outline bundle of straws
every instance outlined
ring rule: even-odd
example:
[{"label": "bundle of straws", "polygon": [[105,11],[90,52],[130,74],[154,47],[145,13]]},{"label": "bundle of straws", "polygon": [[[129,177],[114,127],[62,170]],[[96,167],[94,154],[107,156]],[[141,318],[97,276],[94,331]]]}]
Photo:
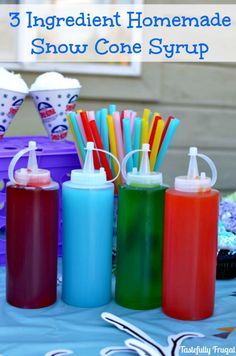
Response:
[{"label": "bundle of straws", "polygon": [[[82,168],[85,158],[85,149],[87,141],[93,141],[98,149],[103,149],[110,152],[117,157],[121,164],[125,155],[133,150],[141,149],[143,143],[150,143],[150,167],[151,171],[158,171],[177,128],[180,122],[179,119],[169,116],[165,123],[159,113],[153,113],[145,107],[142,117],[138,117],[136,112],[129,110],[117,111],[115,104],[110,104],[109,109],[103,108],[97,112],[91,111],[84,111],[70,112],[67,117],[73,136],[76,146],[80,162]],[[117,174],[118,170],[117,164],[111,160],[109,156],[104,153],[94,151],[94,161],[95,169],[99,169],[102,165],[106,172],[108,181]],[[134,167],[139,168],[141,158],[141,154],[135,153],[129,160],[127,164],[127,170],[131,172]],[[119,186],[122,182],[122,177],[119,176],[116,183]]]}]

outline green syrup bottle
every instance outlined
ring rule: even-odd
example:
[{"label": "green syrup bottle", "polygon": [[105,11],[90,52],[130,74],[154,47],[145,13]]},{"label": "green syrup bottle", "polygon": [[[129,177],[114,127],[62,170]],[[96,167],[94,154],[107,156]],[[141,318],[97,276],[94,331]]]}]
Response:
[{"label": "green syrup bottle", "polygon": [[131,155],[140,150],[130,152],[124,159],[122,163],[122,173],[127,183],[119,188],[118,199],[118,219],[117,242],[117,257],[116,278],[115,299],[118,304],[127,308],[140,310],[157,308],[161,306],[162,298],[162,272],[163,250],[164,210],[164,198],[167,187],[162,184],[162,173],[150,172],[149,155],[149,144],[144,144],[141,151],[143,151],[140,169],[134,168],[132,172],[126,173],[126,164]]}]

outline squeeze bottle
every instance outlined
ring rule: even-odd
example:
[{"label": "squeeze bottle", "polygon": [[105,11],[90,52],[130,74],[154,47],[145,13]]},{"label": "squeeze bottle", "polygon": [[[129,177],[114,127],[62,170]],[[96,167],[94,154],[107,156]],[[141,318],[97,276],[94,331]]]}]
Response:
[{"label": "squeeze bottle", "polygon": [[[164,203],[164,199],[165,191],[167,187],[162,185],[162,173],[150,172],[149,155],[149,144],[143,144],[142,149],[132,151],[126,155],[122,163],[122,173],[126,183],[119,188],[118,199],[118,219],[117,242],[117,259],[116,276],[115,299],[117,303],[125,307],[133,309],[152,309],[160,306],[162,298],[162,267],[163,245]],[[143,152],[139,172],[136,167],[129,173],[126,172],[126,165],[129,158],[137,152]]]},{"label": "squeeze bottle", "polygon": [[[56,301],[57,275],[57,252],[58,230],[58,191],[59,187],[57,183],[51,181],[50,172],[47,170],[38,168],[36,154],[36,142],[30,141],[28,147],[18,152],[13,158],[9,166],[8,174],[10,182],[7,185],[6,197],[7,201],[6,228],[7,267],[7,279],[6,294],[7,302],[14,306],[22,308],[39,308],[48,306]],[[15,165],[22,156],[27,153],[29,153],[28,167],[19,169],[14,172]]]},{"label": "squeeze bottle", "polygon": [[[211,159],[203,154],[199,154],[196,147],[190,147],[189,153],[190,159],[187,176],[175,177],[175,188],[166,190],[165,207],[164,257],[163,272],[163,309],[164,313],[176,319],[189,320],[199,320],[209,317],[213,314],[216,270],[217,242],[218,213],[219,201],[219,192],[210,188],[215,184],[217,177],[216,167]],[[203,171],[199,176],[197,161],[197,157],[201,158],[207,162],[211,169],[213,178],[209,179]]]},{"label": "squeeze bottle", "polygon": [[111,299],[112,267],[113,218],[114,194],[114,184],[112,183],[117,177],[107,182],[105,169],[95,170],[93,160],[93,150],[101,151],[111,155],[116,161],[119,167],[119,163],[116,158],[109,152],[94,148],[94,142],[88,142],[86,147],[87,151],[83,169],[72,170],[71,175],[71,180],[63,183],[62,192],[63,220],[63,267],[62,298],[65,303],[79,307],[97,307],[108,303]]}]

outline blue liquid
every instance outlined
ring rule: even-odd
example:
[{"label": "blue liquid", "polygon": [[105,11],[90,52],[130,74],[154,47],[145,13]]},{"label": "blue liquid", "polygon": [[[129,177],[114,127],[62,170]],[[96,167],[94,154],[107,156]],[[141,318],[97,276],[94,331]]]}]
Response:
[{"label": "blue liquid", "polygon": [[112,263],[112,243],[113,221],[114,188],[113,184],[107,184],[100,187],[82,189],[69,182],[64,182],[62,191],[63,211],[63,272],[62,299],[68,304],[80,307],[95,307],[109,303],[111,299]]}]

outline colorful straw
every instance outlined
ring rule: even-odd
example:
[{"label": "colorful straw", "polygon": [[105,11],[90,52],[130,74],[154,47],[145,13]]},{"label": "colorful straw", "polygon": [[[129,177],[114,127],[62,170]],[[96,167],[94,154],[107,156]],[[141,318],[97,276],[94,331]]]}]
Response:
[{"label": "colorful straw", "polygon": [[[107,115],[107,120],[109,136],[110,150],[113,155],[118,158],[117,146],[116,141],[115,129],[112,115]],[[113,161],[113,163],[115,174],[116,176],[118,173],[118,169],[117,165],[115,161]],[[121,180],[120,175],[117,179],[117,184],[119,185],[121,184]]]},{"label": "colorful straw", "polygon": [[[81,112],[80,115],[84,128],[87,141],[91,141],[94,142],[94,141],[92,133],[89,123],[88,117],[86,112]],[[100,163],[97,154],[98,153],[94,151],[93,154],[94,161],[94,165],[95,169],[99,169],[100,167]]]},{"label": "colorful straw", "polygon": [[149,127],[149,132],[148,137],[149,135],[149,141],[150,139],[150,138],[154,122],[155,122],[155,118],[156,116],[161,117],[159,113],[157,112],[155,112],[152,116],[152,117]]},{"label": "colorful straw", "polygon": [[83,140],[84,144],[84,147],[86,147],[87,141],[84,128],[81,118],[80,113],[78,113],[76,117],[77,123],[79,127]]},{"label": "colorful straw", "polygon": [[[112,153],[116,156],[121,164],[125,154],[129,153],[132,149],[137,150],[141,148],[143,143],[150,143],[150,167],[151,171],[159,169],[168,148],[179,124],[179,120],[170,116],[165,123],[158,112],[153,113],[147,108],[144,109],[142,118],[137,117],[137,113],[133,110],[125,109],[119,113],[116,108],[116,104],[110,104],[109,109],[103,108],[96,112],[92,111],[75,113],[68,114],[68,120],[75,143],[80,161],[82,167],[86,153],[84,148],[87,141],[93,141],[98,149],[103,149]],[[105,169],[108,181],[118,173],[117,164],[107,155],[101,152],[93,152],[95,169],[99,169],[101,164]],[[127,162],[127,170],[132,171],[133,167],[139,168],[142,153],[137,153]],[[116,182],[116,187],[122,182],[121,175]]]},{"label": "colorful straw", "polygon": [[124,115],[126,110],[122,110],[120,115],[121,125],[122,137],[123,135],[123,123]]},{"label": "colorful straw", "polygon": [[114,123],[115,127],[116,139],[117,146],[118,156],[120,163],[121,163],[124,157],[124,147],[123,143],[122,134],[121,125],[120,116],[119,112],[114,112],[113,115]]},{"label": "colorful straw", "polygon": [[100,134],[101,132],[101,111],[100,110],[96,112],[96,118],[95,118],[98,131],[99,131]]},{"label": "colorful straw", "polygon": [[156,131],[156,129],[158,122],[161,118],[160,116],[156,116],[153,121],[153,124],[151,134],[149,139],[150,149],[151,151],[152,149],[154,140]]},{"label": "colorful straw", "polygon": [[72,122],[78,143],[80,148],[81,156],[84,162],[84,160],[86,155],[85,148],[86,145],[83,138],[78,122],[76,114],[72,112],[71,114],[70,112],[70,117]]},{"label": "colorful straw", "polygon": [[108,133],[107,118],[107,114],[108,114],[106,109],[102,109],[101,112],[101,137],[103,142],[104,148],[105,150],[109,150],[109,137]]},{"label": "colorful straw", "polygon": [[71,117],[70,115],[73,114],[77,115],[75,113],[71,113],[68,115],[67,116],[67,120],[69,124],[72,135],[74,139],[76,148],[80,163],[81,167],[83,167],[83,163],[84,161],[82,157],[81,147],[84,147],[82,146],[84,145],[80,146],[80,145],[75,132],[74,126],[72,122]]},{"label": "colorful straw", "polygon": [[117,111],[116,106],[115,104],[110,104],[109,107],[109,114],[111,115],[115,112]]},{"label": "colorful straw", "polygon": [[171,119],[164,138],[160,148],[159,151],[154,168],[155,171],[158,171],[163,160],[166,152],[169,146],[177,128],[179,126],[180,120],[176,118],[172,119]]},{"label": "colorful straw", "polygon": [[141,148],[144,143],[148,143],[148,137],[149,139],[148,135],[149,121],[150,110],[148,109],[144,109],[142,122],[142,126],[141,143]]},{"label": "colorful straw", "polygon": [[[128,118],[124,118],[123,121],[123,129],[124,135],[125,153],[127,154],[132,151],[132,147],[131,134],[130,120]],[[133,167],[133,157],[130,157],[130,158],[127,163],[127,170],[128,172],[132,171]]]},{"label": "colorful straw", "polygon": [[150,109],[146,108],[144,108],[143,115],[143,117],[142,118],[146,120],[149,120],[150,114],[151,113]]},{"label": "colorful straw", "polygon": [[148,125],[150,129],[150,126],[154,116],[153,117],[153,112],[152,114],[151,110],[148,118]]},{"label": "colorful straw", "polygon": [[[148,109],[144,109],[144,112],[142,120],[142,124],[141,139],[141,148],[143,144],[148,143],[148,138],[149,120],[149,116],[150,110]],[[140,158],[140,164],[142,157],[142,151],[139,156]]]},{"label": "colorful straw", "polygon": [[[96,122],[93,118],[93,115],[92,115],[88,118],[92,118],[91,119],[89,122],[93,137],[97,148],[100,149],[104,150],[103,144],[99,133],[97,127]],[[98,152],[102,166],[103,166],[106,172],[107,180],[112,180],[112,172],[109,165],[107,158],[105,153],[98,151]]]},{"label": "colorful straw", "polygon": [[163,132],[161,139],[160,148],[162,144],[168,128],[171,121],[174,117],[173,116],[169,116],[165,124]]},{"label": "colorful straw", "polygon": [[157,122],[156,130],[155,132],[154,139],[150,155],[150,170],[153,171],[154,169],[157,156],[159,149],[160,144],[162,135],[164,128],[164,120],[160,119]]},{"label": "colorful straw", "polygon": [[131,114],[131,111],[129,110],[124,110],[123,119],[128,118],[130,118]]},{"label": "colorful straw", "polygon": [[93,120],[97,120],[95,118],[95,112],[93,111],[89,111],[88,110],[87,115],[89,121]]},{"label": "colorful straw", "polygon": [[[134,123],[134,150],[139,149],[140,149],[141,135],[142,123],[142,119],[137,117],[136,116]],[[137,168],[138,168],[139,164],[139,153],[135,153],[133,156],[133,166]]]},{"label": "colorful straw", "polygon": [[131,111],[130,118],[131,132],[131,136],[133,136],[134,128],[134,122],[137,115],[137,112]]}]

